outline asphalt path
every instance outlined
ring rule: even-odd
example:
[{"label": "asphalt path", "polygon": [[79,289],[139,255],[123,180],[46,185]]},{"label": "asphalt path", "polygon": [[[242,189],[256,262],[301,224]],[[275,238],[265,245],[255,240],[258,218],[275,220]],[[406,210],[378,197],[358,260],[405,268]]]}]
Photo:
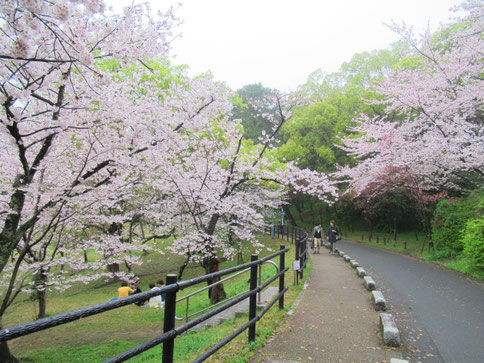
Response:
[{"label": "asphalt path", "polygon": [[360,244],[341,241],[336,246],[356,260],[376,282],[377,289],[382,291],[391,309],[401,333],[404,356],[411,362],[479,363],[484,361],[484,284],[457,272],[410,257],[389,251]]}]

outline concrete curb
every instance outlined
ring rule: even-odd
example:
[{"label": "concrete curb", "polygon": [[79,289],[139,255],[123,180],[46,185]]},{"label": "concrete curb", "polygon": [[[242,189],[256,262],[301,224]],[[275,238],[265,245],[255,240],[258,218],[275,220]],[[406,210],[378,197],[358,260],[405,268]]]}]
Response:
[{"label": "concrete curb", "polygon": [[307,288],[309,284],[310,278],[307,278],[304,284],[302,289],[293,305],[292,304],[291,310],[288,311],[287,315],[293,315],[295,310],[298,306],[301,300],[303,295]]},{"label": "concrete curb", "polygon": [[[351,266],[356,269],[356,274],[364,279],[364,284],[367,290],[372,292],[372,302],[376,311],[387,311],[387,304],[382,292],[376,289],[376,284],[372,277],[368,276],[364,268],[359,266],[358,262],[347,255],[342,251],[338,251],[339,255],[343,257],[345,261],[350,262]],[[400,347],[400,334],[392,314],[386,313],[380,313],[380,324],[382,331],[382,335],[383,341],[386,346],[396,347]],[[408,361],[406,360],[392,358],[390,363],[408,363]]]},{"label": "concrete curb", "polygon": [[371,276],[365,276],[363,277],[365,286],[368,291],[371,291],[376,289],[376,285],[374,281]]},{"label": "concrete curb", "polygon": [[387,308],[386,301],[381,291],[374,290],[373,292],[372,290],[372,298],[375,310],[378,311],[386,311]]},{"label": "concrete curb", "polygon": [[363,277],[366,276],[366,272],[363,267],[357,267],[356,270],[356,272],[359,277]]},{"label": "concrete curb", "polygon": [[394,319],[392,314],[384,313],[380,313],[380,321],[382,329],[383,339],[385,345],[395,347],[400,347],[400,335]]}]

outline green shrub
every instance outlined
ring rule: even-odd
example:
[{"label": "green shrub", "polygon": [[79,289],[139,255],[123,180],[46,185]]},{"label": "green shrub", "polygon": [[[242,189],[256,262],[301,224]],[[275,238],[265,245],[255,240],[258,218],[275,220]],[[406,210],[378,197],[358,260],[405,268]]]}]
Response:
[{"label": "green shrub", "polygon": [[479,203],[484,200],[484,191],[480,190],[471,194],[468,197],[457,200],[453,200],[445,199],[438,202],[433,216],[432,229],[432,241],[434,244],[434,252],[433,259],[453,258],[459,256],[462,252],[464,247],[462,231],[465,229],[467,221],[473,218],[479,218]]},{"label": "green shrub", "polygon": [[472,265],[480,269],[484,269],[484,217],[477,219],[471,219],[467,221],[463,236],[462,241],[464,245],[464,249],[463,254],[471,261]]}]

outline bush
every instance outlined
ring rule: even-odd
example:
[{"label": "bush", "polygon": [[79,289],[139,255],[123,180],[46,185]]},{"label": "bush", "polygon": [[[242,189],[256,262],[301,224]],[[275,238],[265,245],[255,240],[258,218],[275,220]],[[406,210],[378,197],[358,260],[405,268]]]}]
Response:
[{"label": "bush", "polygon": [[484,191],[480,191],[472,193],[468,197],[457,200],[453,200],[445,199],[438,202],[434,213],[432,227],[432,241],[434,244],[434,259],[453,258],[459,256],[462,252],[464,248],[463,237],[463,232],[466,227],[467,220],[480,218],[479,206],[484,200]]},{"label": "bush", "polygon": [[471,262],[472,266],[477,268],[484,269],[484,216],[479,219],[471,219],[467,221],[462,240],[464,247],[463,253]]}]

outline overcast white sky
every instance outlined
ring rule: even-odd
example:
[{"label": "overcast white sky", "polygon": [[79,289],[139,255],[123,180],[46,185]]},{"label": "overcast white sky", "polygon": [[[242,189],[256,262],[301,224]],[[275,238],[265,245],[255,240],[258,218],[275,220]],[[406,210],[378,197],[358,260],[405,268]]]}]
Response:
[{"label": "overcast white sky", "polygon": [[[310,73],[319,68],[329,73],[337,71],[342,63],[349,60],[356,53],[386,48],[399,38],[383,24],[393,21],[413,26],[417,33],[421,33],[429,26],[434,31],[441,23],[448,23],[456,14],[448,10],[454,6],[460,4],[461,0],[180,0],[182,5],[175,14],[185,21],[179,29],[183,36],[173,43],[172,53],[175,57],[174,64],[188,64],[193,75],[211,70],[216,80],[223,81],[234,90],[248,84],[261,82],[264,86],[285,91],[295,90],[297,86],[304,83]],[[150,0],[153,9],[166,9],[169,4],[177,4],[176,0]],[[107,0],[108,4],[118,6],[130,4],[133,0]]]}]

